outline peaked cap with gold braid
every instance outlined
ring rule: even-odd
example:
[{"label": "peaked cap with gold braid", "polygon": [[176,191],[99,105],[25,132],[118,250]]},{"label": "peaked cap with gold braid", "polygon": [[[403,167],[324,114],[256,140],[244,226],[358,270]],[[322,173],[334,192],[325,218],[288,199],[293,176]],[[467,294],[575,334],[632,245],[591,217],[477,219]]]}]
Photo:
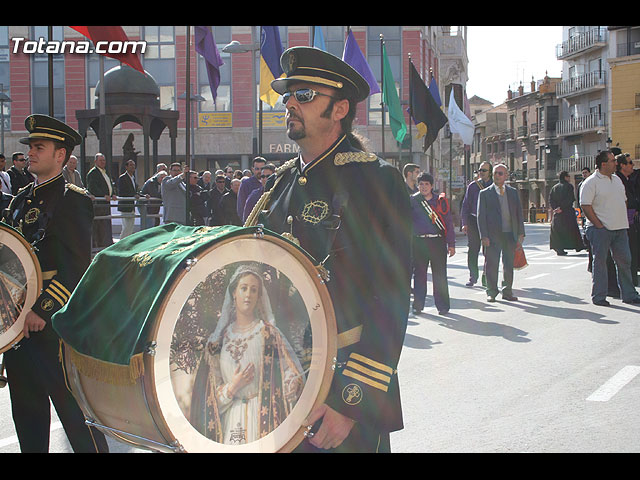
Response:
[{"label": "peaked cap with gold braid", "polygon": [[25,119],[25,127],[29,133],[29,137],[24,137],[19,140],[21,144],[29,145],[30,140],[41,139],[56,141],[60,142],[71,149],[82,142],[82,138],[78,132],[61,121],[49,116],[40,114],[32,114]]},{"label": "peaked cap with gold braid", "polygon": [[370,91],[368,83],[355,69],[336,56],[317,48],[298,46],[285,50],[280,59],[281,66],[286,76],[273,80],[270,85],[277,93],[284,94],[291,82],[308,82],[328,86],[344,92],[344,97],[352,100],[357,103],[367,98]]}]

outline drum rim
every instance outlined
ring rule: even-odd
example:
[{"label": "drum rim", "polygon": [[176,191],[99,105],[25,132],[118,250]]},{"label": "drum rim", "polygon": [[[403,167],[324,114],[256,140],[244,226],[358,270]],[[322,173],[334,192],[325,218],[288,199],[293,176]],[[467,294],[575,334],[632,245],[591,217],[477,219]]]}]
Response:
[{"label": "drum rim", "polygon": [[[283,248],[293,255],[304,267],[318,292],[326,315],[327,341],[326,349],[327,353],[323,368],[322,379],[318,393],[309,411],[323,404],[328,396],[333,377],[333,361],[337,354],[337,326],[334,307],[327,288],[310,256],[306,252],[296,245],[273,232],[265,231],[260,240],[269,241]],[[144,354],[144,368],[146,373],[143,377],[145,391],[151,394],[147,396],[150,413],[161,435],[167,439],[167,443],[173,445],[179,445],[180,441],[176,438],[166,420],[161,409],[156,388],[155,356]],[[256,235],[253,232],[222,239],[197,253],[197,257],[203,257],[211,251],[231,242],[246,239],[255,239]],[[174,279],[169,287],[164,293],[164,297],[158,309],[158,319],[166,307],[182,278],[189,272],[184,268]],[[292,437],[275,453],[284,453],[292,451],[304,438],[304,429],[301,425]],[[160,328],[160,322],[156,321],[149,333],[147,339],[154,342],[157,338]]]},{"label": "drum rim", "polygon": [[[33,263],[34,267],[36,280],[34,285],[36,293],[34,300],[39,296],[43,286],[43,276],[41,266],[39,261],[32,246],[19,231],[4,222],[0,222],[0,232],[7,232],[11,238],[16,239],[24,250],[22,253],[26,253]],[[5,352],[21,341],[24,336],[23,329],[21,329],[11,341],[0,347],[0,354]],[[31,310],[31,306],[26,305],[26,300],[22,311],[14,324],[21,322],[23,324],[27,313]],[[20,261],[23,268],[25,267],[22,256],[19,253],[12,249]],[[26,267],[24,273],[28,273]],[[28,286],[30,279],[27,279]]]}]

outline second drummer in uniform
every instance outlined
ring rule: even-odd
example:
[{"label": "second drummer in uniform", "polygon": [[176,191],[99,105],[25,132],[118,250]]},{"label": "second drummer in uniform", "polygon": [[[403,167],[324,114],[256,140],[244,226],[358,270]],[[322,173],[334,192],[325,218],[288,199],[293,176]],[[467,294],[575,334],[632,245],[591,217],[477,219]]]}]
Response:
[{"label": "second drummer in uniform", "polygon": [[29,146],[30,171],[37,176],[37,180],[20,190],[10,204],[5,221],[18,230],[34,248],[43,273],[43,290],[33,305],[25,305],[29,310],[25,318],[24,337],[17,346],[4,353],[14,423],[22,452],[47,452],[49,447],[50,417],[50,398],[54,406],[74,452],[108,452],[108,446],[104,435],[95,429],[87,427],[83,413],[68,388],[59,357],[60,349],[59,338],[51,324],[51,316],[65,305],[91,260],[91,225],[93,218],[93,209],[91,200],[84,190],[65,182],[62,171],[74,147],[81,142],[81,137],[76,131],[57,119],[44,115],[30,115],[24,122],[29,135],[19,141]]},{"label": "second drummer in uniform", "polygon": [[282,95],[286,108],[287,133],[300,147],[299,155],[279,168],[266,185],[265,193],[248,219],[247,225],[258,223],[297,242],[328,271],[328,288],[336,314],[338,333],[338,352],[332,385],[326,403],[310,413],[306,423],[309,427],[307,439],[297,450],[331,449],[335,451],[360,452],[390,451],[389,433],[403,428],[397,368],[406,329],[410,294],[411,238],[411,218],[409,201],[401,172],[374,154],[366,152],[361,141],[352,131],[357,103],[366,99],[369,93],[368,84],[355,70],[337,57],[315,48],[293,47],[282,53],[281,64],[287,76],[271,82],[273,89]]}]

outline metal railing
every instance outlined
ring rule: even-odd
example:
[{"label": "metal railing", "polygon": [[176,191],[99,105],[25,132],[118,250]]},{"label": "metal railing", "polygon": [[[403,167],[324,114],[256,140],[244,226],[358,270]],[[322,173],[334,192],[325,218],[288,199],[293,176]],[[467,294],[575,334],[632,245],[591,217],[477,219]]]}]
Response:
[{"label": "metal railing", "polygon": [[585,155],[578,157],[562,158],[557,160],[556,165],[556,172],[566,171],[571,173],[580,172],[583,168],[588,167],[592,173],[595,168],[595,155]]},{"label": "metal railing", "polygon": [[556,84],[556,93],[557,97],[564,97],[569,95],[588,91],[596,87],[605,86],[606,82],[606,73],[603,71],[594,71],[566,80]]},{"label": "metal railing", "polygon": [[[111,222],[113,228],[113,220],[120,221],[124,218],[130,218],[139,219],[139,230],[143,230],[155,226],[156,222],[153,219],[162,219],[162,214],[160,208],[162,205],[162,199],[154,197],[115,197],[115,199],[107,200],[103,197],[92,197],[95,212],[96,207],[104,207],[109,206],[109,215],[94,215],[93,221],[107,220]],[[94,255],[107,246],[96,246],[92,240],[92,255]],[[120,212],[117,208],[118,206],[135,207],[132,212]],[[149,213],[148,208],[159,208],[158,213]],[[113,213],[114,206],[117,213]]]},{"label": "metal railing", "polygon": [[[92,198],[94,206],[104,206],[109,205],[110,209],[114,207],[135,207],[132,212],[122,212],[118,211],[118,214],[100,215],[95,215],[94,220],[118,219],[127,218],[140,218],[140,229],[144,229],[149,228],[150,223],[146,220],[156,218],[162,218],[161,212],[155,213],[149,213],[147,208],[158,208],[162,207],[162,199],[154,197],[147,198],[145,197],[116,197],[108,202],[105,198],[97,197]],[[135,213],[137,208],[138,213]]]},{"label": "metal railing", "polygon": [[601,128],[605,126],[605,114],[599,113],[592,113],[563,120],[559,120],[556,124],[556,134],[559,136],[583,133]]},{"label": "metal railing", "polygon": [[565,59],[573,55],[587,50],[592,47],[604,45],[606,41],[606,27],[598,27],[583,33],[576,35],[556,46],[556,57],[559,61]]}]

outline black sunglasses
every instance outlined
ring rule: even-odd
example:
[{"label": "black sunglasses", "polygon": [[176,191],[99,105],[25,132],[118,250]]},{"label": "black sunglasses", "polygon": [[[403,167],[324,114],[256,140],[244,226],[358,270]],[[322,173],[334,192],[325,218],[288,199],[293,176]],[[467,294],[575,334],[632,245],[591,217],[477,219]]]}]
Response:
[{"label": "black sunglasses", "polygon": [[293,94],[297,102],[302,104],[311,102],[317,95],[324,96],[335,99],[335,97],[319,92],[309,88],[303,88],[295,90],[294,92],[287,92],[282,95],[282,103],[286,105]]}]

